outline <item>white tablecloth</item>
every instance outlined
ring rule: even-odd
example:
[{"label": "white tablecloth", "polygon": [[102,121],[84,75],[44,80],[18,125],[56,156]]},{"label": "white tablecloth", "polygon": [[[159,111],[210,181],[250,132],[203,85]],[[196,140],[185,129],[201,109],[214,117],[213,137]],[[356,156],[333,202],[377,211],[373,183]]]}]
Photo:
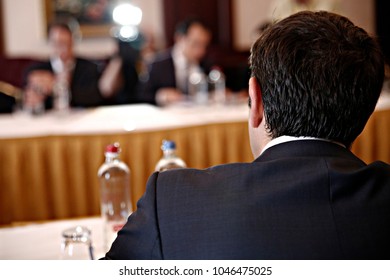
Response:
[{"label": "white tablecloth", "polygon": [[108,133],[120,133],[128,131],[145,131],[166,129],[184,127],[214,123],[234,122],[246,120],[248,115],[248,108],[246,104],[241,104],[226,106],[194,106],[186,105],[161,108],[145,104],[134,105],[108,106],[82,110],[72,110],[68,116],[58,116],[51,110],[40,116],[33,116],[22,113],[18,113],[0,116],[0,138],[11,138],[34,137],[53,135],[63,135]]},{"label": "white tablecloth", "polygon": [[[108,134],[113,133],[120,133],[128,131],[149,131],[185,127],[215,123],[240,122],[247,120],[248,114],[248,107],[246,103],[240,102],[241,103],[222,106],[218,105],[196,106],[189,104],[184,104],[162,108],[157,107],[145,104],[99,107],[94,109],[74,110],[67,116],[58,116],[51,110],[40,116],[32,116],[22,113],[17,113],[5,115],[0,115],[0,138],[12,138],[35,137],[53,135],[97,134],[102,133]],[[376,110],[382,110],[390,108],[390,93],[383,92],[377,104]]]},{"label": "white tablecloth", "polygon": [[95,259],[97,259],[104,256],[103,245],[103,220],[99,217],[92,217],[90,218],[63,220],[52,222],[34,223],[18,226],[0,228],[0,260],[56,260],[61,259],[61,234],[63,230],[76,226],[87,226],[91,231],[91,237],[94,248]]}]

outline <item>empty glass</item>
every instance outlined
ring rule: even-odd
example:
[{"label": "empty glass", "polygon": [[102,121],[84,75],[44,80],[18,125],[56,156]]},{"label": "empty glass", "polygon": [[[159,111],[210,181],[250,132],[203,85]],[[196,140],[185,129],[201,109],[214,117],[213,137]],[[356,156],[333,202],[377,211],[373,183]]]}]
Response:
[{"label": "empty glass", "polygon": [[94,259],[92,242],[91,237],[91,232],[88,228],[80,226],[76,226],[65,230],[62,232],[61,255],[61,259],[68,260],[92,260]]}]

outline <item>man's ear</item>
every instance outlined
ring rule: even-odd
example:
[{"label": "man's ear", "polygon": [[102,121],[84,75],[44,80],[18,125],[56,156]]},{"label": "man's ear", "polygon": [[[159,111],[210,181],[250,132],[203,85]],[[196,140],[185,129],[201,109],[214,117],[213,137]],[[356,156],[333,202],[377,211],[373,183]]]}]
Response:
[{"label": "man's ear", "polygon": [[263,115],[264,111],[262,100],[262,94],[260,86],[255,77],[251,77],[249,81],[249,96],[251,104],[250,110],[249,123],[253,128],[257,128],[259,126],[263,119]]}]

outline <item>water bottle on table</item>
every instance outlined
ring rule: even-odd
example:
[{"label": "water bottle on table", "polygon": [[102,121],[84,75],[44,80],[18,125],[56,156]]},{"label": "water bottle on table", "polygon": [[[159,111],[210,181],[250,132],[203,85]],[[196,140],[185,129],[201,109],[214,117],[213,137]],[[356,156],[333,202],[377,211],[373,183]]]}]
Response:
[{"label": "water bottle on table", "polygon": [[105,250],[108,250],[115,239],[118,231],[122,228],[131,212],[132,208],[130,193],[130,169],[119,157],[121,151],[119,143],[115,143],[107,146],[105,150],[105,161],[98,171],[98,177],[100,185],[101,197],[101,212],[104,223],[104,238]]},{"label": "water bottle on table", "polygon": [[71,96],[70,91],[69,84],[65,77],[62,76],[64,75],[58,75],[58,76],[53,88],[53,106],[59,116],[64,116],[69,113],[70,109],[70,100]]},{"label": "water bottle on table", "polygon": [[208,87],[208,82],[206,76],[203,72],[198,69],[197,69],[190,74],[189,79],[189,96],[195,104],[200,105],[207,105],[209,100]]},{"label": "water bottle on table", "polygon": [[226,85],[225,76],[220,67],[214,66],[210,72],[208,76],[211,91],[213,92],[213,96],[215,101],[217,105],[222,105],[225,103],[226,99]]},{"label": "water bottle on table", "polygon": [[182,168],[186,168],[186,164],[181,158],[177,156],[176,151],[176,145],[174,141],[168,140],[163,140],[162,144],[161,149],[163,152],[163,157],[159,160],[157,164],[156,163],[155,171],[164,171],[169,169]]}]

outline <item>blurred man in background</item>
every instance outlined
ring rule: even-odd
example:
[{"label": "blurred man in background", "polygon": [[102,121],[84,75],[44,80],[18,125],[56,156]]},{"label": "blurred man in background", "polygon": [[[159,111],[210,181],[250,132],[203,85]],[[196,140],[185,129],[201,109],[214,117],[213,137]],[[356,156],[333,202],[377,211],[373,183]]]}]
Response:
[{"label": "blurred man in background", "polygon": [[24,108],[35,108],[44,102],[45,109],[52,108],[53,90],[55,83],[60,79],[67,82],[70,92],[70,105],[73,107],[88,107],[102,105],[104,101],[104,97],[102,96],[98,87],[98,82],[100,77],[100,73],[98,65],[88,60],[74,56],[74,33],[72,27],[68,21],[61,20],[53,23],[49,26],[48,37],[51,50],[50,56],[50,60],[45,62],[34,64],[26,70],[26,81],[24,97]]},{"label": "blurred man in background", "polygon": [[202,60],[206,54],[208,46],[211,40],[211,32],[203,22],[198,19],[188,19],[178,24],[175,33],[175,43],[173,48],[158,54],[149,67],[148,78],[142,90],[142,97],[149,102],[162,106],[182,101],[188,93],[188,78],[189,74],[195,71],[199,71],[208,72],[202,64]]}]

